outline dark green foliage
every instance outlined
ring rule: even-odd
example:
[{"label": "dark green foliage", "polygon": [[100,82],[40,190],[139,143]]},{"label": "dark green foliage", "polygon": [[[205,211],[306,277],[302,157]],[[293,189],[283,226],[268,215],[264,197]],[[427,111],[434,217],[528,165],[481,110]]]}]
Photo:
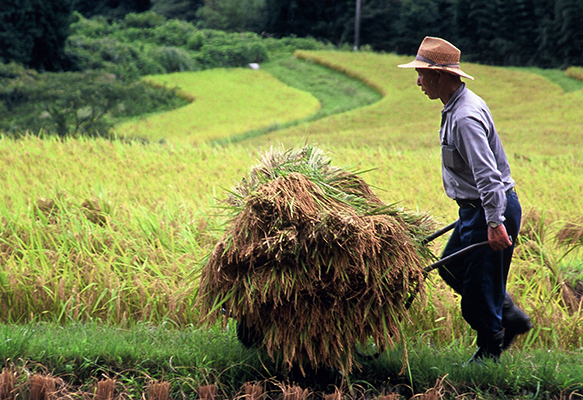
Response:
[{"label": "dark green foliage", "polygon": [[[75,16],[76,20],[71,26],[71,35],[67,42],[67,54],[76,61],[77,67],[82,70],[91,69],[105,70],[125,79],[134,79],[143,75],[182,71],[191,71],[219,67],[240,67],[252,62],[263,62],[268,60],[268,46],[272,45],[276,50],[283,45],[267,41],[253,33],[228,33],[221,31],[195,28],[192,24],[178,20],[168,20],[152,11],[140,14],[127,14],[123,20],[110,22],[102,18],[86,19],[79,14]],[[292,52],[294,48],[317,47],[314,40],[298,40],[298,46],[287,50]]]},{"label": "dark green foliage", "polygon": [[0,91],[0,130],[10,135],[25,132],[65,135],[107,135],[116,120],[186,104],[171,90],[153,89],[138,81],[141,76],[219,67],[242,67],[249,63],[267,61],[270,54],[291,53],[296,49],[324,49],[323,44],[311,39],[281,39],[265,38],[253,33],[228,33],[216,30],[198,29],[190,23],[178,20],[167,20],[164,16],[151,12],[126,14],[122,20],[109,21],[103,17],[87,19],[75,11],[70,27],[71,33],[66,43],[66,54],[79,72],[61,74],[36,74],[16,65],[4,65],[0,67],[0,80],[4,83]]},{"label": "dark green foliage", "polygon": [[438,31],[440,16],[437,2],[433,0],[403,0],[401,3],[399,18],[397,24],[397,32],[399,32],[399,37],[394,40],[396,52],[408,54],[415,54],[421,42],[425,36],[439,36]]},{"label": "dark green foliage", "polygon": [[153,0],[151,10],[170,19],[177,19],[193,22],[198,21],[197,13],[198,9],[204,5],[204,0]]},{"label": "dark green foliage", "polygon": [[71,26],[71,35],[67,42],[67,54],[75,61],[79,70],[100,69],[128,79],[134,79],[143,75],[221,67],[240,67],[252,62],[266,62],[269,58],[269,53],[292,52],[297,49],[322,49],[325,45],[313,39],[287,38],[279,40],[264,38],[254,33],[228,33],[223,31],[207,29],[197,29],[193,24],[175,19],[168,20],[152,11],[140,14],[127,14],[123,20],[110,22],[100,17],[87,19],[77,13],[74,22]]},{"label": "dark green foliage", "polygon": [[500,65],[529,65],[536,62],[537,52],[536,38],[537,26],[534,4],[531,0],[519,0],[505,1],[501,0],[485,1],[478,1],[458,0],[459,30],[460,38],[457,44],[464,50],[465,60]]},{"label": "dark green foliage", "polygon": [[[368,0],[361,3],[361,17],[360,42],[371,45],[375,48],[381,50],[394,50],[394,38],[399,35],[397,24],[401,2],[397,0]],[[354,36],[354,25],[353,23],[347,37],[350,42]]]},{"label": "dark green foliage", "polygon": [[336,44],[352,41],[354,29],[355,2],[351,0],[343,0],[339,1],[331,0],[318,1],[300,0],[266,0],[268,17],[266,31],[280,37],[284,36],[297,35],[303,37],[310,36],[320,39],[324,39]]},{"label": "dark green foliage", "polygon": [[61,137],[81,135],[90,136],[108,136],[115,120],[158,110],[168,109],[187,103],[179,98],[173,90],[151,87],[140,81],[128,82],[118,79],[112,74],[97,71],[57,73],[39,73],[25,69],[15,64],[6,65],[0,64],[0,130],[9,135],[17,136],[27,131],[32,134],[54,134]]},{"label": "dark green foliage", "polygon": [[0,9],[0,62],[9,62],[14,61],[38,70],[57,71],[69,67],[64,51],[65,41],[69,33],[69,18],[71,10],[69,0],[52,1],[36,0],[3,0]]},{"label": "dark green foliage", "polygon": [[496,8],[496,4],[490,0],[458,0],[458,24],[460,40],[455,44],[462,49],[462,53],[466,60],[472,60],[472,55],[478,55],[484,59],[492,59],[492,55],[490,49],[490,45],[496,34],[494,24],[495,20],[491,16],[497,15]]},{"label": "dark green foliage", "polygon": [[[542,67],[560,67],[583,64],[583,0],[399,0],[368,0],[362,2],[360,44],[367,45],[378,51],[394,51],[401,54],[415,54],[424,36],[437,36],[445,38],[461,49],[464,60],[497,65],[534,65]],[[355,1],[345,1],[267,0],[267,20],[266,31],[277,37],[296,35],[303,37],[311,36],[319,40],[330,41],[335,44],[354,44]]]},{"label": "dark green foliage", "polygon": [[141,13],[132,13],[126,14],[123,21],[123,25],[127,28],[136,28],[143,29],[154,28],[163,25],[165,21],[165,17],[162,16],[153,12],[145,12]]},{"label": "dark green foliage", "polygon": [[[113,73],[133,78],[145,74],[205,68],[219,66],[240,66],[250,62],[266,60],[270,49],[262,37],[309,37],[339,45],[352,45],[355,37],[355,0],[332,1],[284,0],[97,0],[68,0],[57,2],[43,2],[39,0],[6,0],[0,10],[0,62],[16,61],[39,70],[104,68]],[[583,17],[583,0],[418,0],[367,0],[362,2],[360,24],[360,44],[369,46],[378,51],[390,51],[414,55],[424,35],[441,36],[461,48],[464,60],[490,64],[550,67],[564,67],[583,64],[583,29],[580,23]],[[246,39],[239,44],[236,36],[231,36],[231,43],[215,45],[206,39],[214,37],[206,29],[261,32],[252,45]],[[77,11],[65,52],[63,47],[68,34],[70,2]],[[163,50],[152,50],[152,46],[164,46]],[[80,15],[97,17],[87,21]],[[185,52],[170,47],[183,48]]]},{"label": "dark green foliage", "polygon": [[583,61],[583,29],[580,22],[583,17],[583,0],[556,0],[552,1],[536,0],[456,0],[454,25],[458,32],[452,31],[451,36],[443,36],[459,47],[465,60],[496,65],[513,65],[549,67],[562,67],[570,65],[581,65]]},{"label": "dark green foliage", "polygon": [[556,50],[558,59],[562,61],[563,65],[583,65],[583,1],[579,0],[555,0],[555,14],[554,29],[556,33]]},{"label": "dark green foliage", "polygon": [[92,38],[81,36],[71,36],[68,40],[68,46],[67,51],[70,56],[76,60],[77,68],[81,70],[101,70],[106,71],[126,80],[133,80],[143,75],[150,74],[158,74],[167,72],[162,66],[144,52],[144,48],[134,44],[121,42],[110,37],[98,38]]},{"label": "dark green foliage", "polygon": [[162,46],[160,47],[156,47],[148,51],[149,58],[159,65],[160,65],[165,72],[174,72],[191,71],[199,69],[197,61],[188,53],[188,51],[182,48],[170,46]]},{"label": "dark green foliage", "polygon": [[110,18],[122,18],[127,14],[132,12],[137,13],[143,12],[149,10],[151,6],[151,0],[72,0],[74,9],[86,17],[91,17],[97,15],[101,15]]},{"label": "dark green foliage", "polygon": [[258,35],[251,33],[229,34],[219,31],[203,30],[204,40],[197,58],[201,64],[206,68],[211,68],[229,66],[244,66],[249,63],[254,62],[260,63],[269,60],[267,47]]},{"label": "dark green foliage", "polygon": [[197,14],[203,26],[210,29],[214,29],[241,32],[249,31],[254,32],[260,32],[265,28],[266,12],[266,4],[265,0],[204,0],[204,6],[199,9]]}]

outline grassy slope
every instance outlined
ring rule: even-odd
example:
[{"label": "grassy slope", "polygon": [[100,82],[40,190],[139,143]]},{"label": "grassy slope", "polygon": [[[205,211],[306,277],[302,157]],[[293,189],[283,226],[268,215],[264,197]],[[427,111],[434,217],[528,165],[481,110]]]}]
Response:
[{"label": "grassy slope", "polygon": [[248,69],[215,69],[198,72],[189,72],[147,77],[154,83],[178,88],[194,98],[193,102],[187,106],[165,113],[155,115],[119,126],[116,131],[119,135],[157,140],[163,139],[178,142],[195,144],[211,140],[221,139],[253,129],[266,127],[300,119],[317,112],[320,107],[319,101],[310,94],[285,85],[265,72]]},{"label": "grassy slope", "polygon": [[310,93],[319,100],[321,107],[316,113],[304,118],[292,121],[285,124],[275,125],[261,129],[253,129],[240,134],[232,135],[225,139],[212,141],[216,144],[234,143],[246,141],[251,138],[261,136],[273,131],[311,122],[321,118],[361,107],[379,101],[382,97],[379,92],[360,81],[348,77],[344,74],[319,65],[308,60],[302,60],[295,57],[281,57],[260,66],[265,70],[284,83],[297,89]]},{"label": "grassy slope", "polygon": [[[436,132],[439,127],[439,111],[442,106],[438,101],[430,102],[415,84],[416,76],[414,71],[395,67],[409,58],[387,54],[336,52],[298,52],[298,56],[307,57],[350,73],[369,82],[385,93],[385,98],[376,104],[311,124],[273,133],[267,138],[260,138],[254,143],[281,142],[294,145],[306,138],[324,144],[333,142],[335,146],[367,145],[401,149],[413,149],[434,148]],[[580,157],[583,151],[578,145],[583,139],[583,131],[580,124],[581,113],[580,105],[583,100],[583,91],[564,93],[559,86],[538,75],[509,69],[468,64],[463,67],[475,77],[476,81],[468,81],[467,85],[486,100],[494,115],[498,128],[507,148],[529,154],[558,155],[568,152]]]},{"label": "grassy slope", "polygon": [[307,92],[311,93],[318,98],[322,106],[311,120],[348,111],[377,102],[383,97],[380,93],[359,80],[352,79],[341,73],[307,60],[303,60],[296,57],[291,57],[278,60],[262,65],[262,68],[286,84]]}]

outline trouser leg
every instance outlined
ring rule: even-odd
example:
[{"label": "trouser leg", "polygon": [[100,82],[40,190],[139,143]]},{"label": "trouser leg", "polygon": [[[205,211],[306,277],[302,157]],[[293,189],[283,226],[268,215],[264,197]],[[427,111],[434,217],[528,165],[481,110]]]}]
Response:
[{"label": "trouser leg", "polygon": [[[488,245],[476,250],[469,255],[458,258],[439,269],[440,274],[451,287],[462,296],[462,314],[471,327],[478,332],[478,337],[491,337],[501,332],[504,326],[503,319],[503,304],[507,297],[506,288],[506,282],[513,252],[514,245],[502,251],[495,252]],[[460,209],[458,222],[443,253],[444,257],[472,244],[487,240],[487,227],[484,211],[482,207]],[[505,215],[506,219],[505,224],[508,234],[515,240],[520,229],[521,209],[515,193],[511,193],[507,197],[508,201]],[[504,345],[510,345],[504,340]]]},{"label": "trouser leg", "polygon": [[[503,268],[502,252],[494,252],[487,245],[477,249],[468,255],[460,257],[441,267],[439,271],[444,280],[457,292],[461,295],[461,307],[463,316],[473,329],[485,335],[492,335],[502,330],[502,307],[505,291],[505,274]],[[447,256],[472,244],[487,240],[487,228],[483,208],[460,208],[460,217],[444,251],[443,256]]]}]

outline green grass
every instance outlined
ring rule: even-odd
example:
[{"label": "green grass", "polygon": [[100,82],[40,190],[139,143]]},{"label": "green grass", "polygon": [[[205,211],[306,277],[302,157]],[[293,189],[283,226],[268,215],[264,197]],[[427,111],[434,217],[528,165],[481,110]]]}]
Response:
[{"label": "green grass", "polygon": [[319,100],[321,107],[315,114],[283,124],[274,125],[263,129],[255,129],[223,139],[212,141],[216,144],[222,144],[242,142],[254,137],[259,137],[271,132],[311,122],[330,115],[337,114],[368,105],[380,100],[382,97],[380,93],[359,80],[352,79],[344,74],[319,65],[308,60],[303,60],[290,56],[277,59],[268,63],[262,64],[261,68],[269,73],[285,84],[310,93]]},{"label": "green grass", "polygon": [[215,69],[196,72],[187,72],[146,77],[155,84],[178,88],[194,100],[188,105],[169,112],[155,115],[124,123],[117,127],[115,133],[120,136],[146,139],[154,141],[162,140],[195,144],[211,140],[221,139],[253,129],[269,127],[303,118],[316,112],[320,107],[319,101],[310,94],[285,85],[262,71],[240,69]]},{"label": "green grass", "polygon": [[320,101],[321,107],[312,120],[362,107],[379,101],[382,97],[380,93],[358,80],[353,79],[343,74],[317,64],[309,60],[304,60],[294,57],[289,57],[261,65],[263,69],[268,72],[287,85],[295,87],[303,91],[311,93]]},{"label": "green grass", "polygon": [[[552,82],[558,85],[566,92],[570,92],[577,91],[583,89],[583,80],[574,78],[569,76],[565,71],[554,69],[546,69],[534,67],[516,67],[510,68],[508,69],[515,69],[521,71],[533,73],[542,76]],[[575,71],[574,67],[572,71]]]},{"label": "green grass", "polygon": [[[218,325],[206,331],[190,326],[178,330],[170,323],[154,325],[139,323],[122,328],[93,322],[82,324],[74,322],[58,326],[36,322],[17,326],[0,325],[0,356],[7,360],[15,360],[15,372],[23,381],[31,373],[49,373],[54,376],[67,376],[72,391],[78,394],[91,391],[95,381],[105,376],[115,379],[119,382],[118,389],[126,395],[137,397],[144,392],[148,383],[154,381],[170,382],[172,398],[195,398],[199,387],[209,384],[217,384],[221,398],[235,398],[240,394],[245,382],[257,382],[268,390],[273,399],[281,396],[280,382],[296,383],[320,393],[333,393],[337,387],[347,395],[349,388],[341,385],[342,378],[339,373],[328,370],[313,371],[306,376],[301,375],[298,370],[293,370],[286,376],[264,353],[244,348],[237,342],[232,324],[225,329]],[[483,398],[508,399],[523,399],[546,398],[560,394],[583,393],[583,368],[580,363],[581,351],[563,352],[541,350],[529,351],[513,350],[503,354],[501,365],[489,364],[483,367],[473,366],[464,367],[462,363],[472,355],[464,344],[455,342],[445,348],[436,348],[426,341],[421,340],[410,344],[408,351],[409,373],[399,374],[402,367],[402,348],[398,346],[374,360],[360,360],[361,368],[355,371],[350,378],[352,398],[368,398],[393,392],[408,396],[426,393],[436,386],[447,399],[452,395]]]}]

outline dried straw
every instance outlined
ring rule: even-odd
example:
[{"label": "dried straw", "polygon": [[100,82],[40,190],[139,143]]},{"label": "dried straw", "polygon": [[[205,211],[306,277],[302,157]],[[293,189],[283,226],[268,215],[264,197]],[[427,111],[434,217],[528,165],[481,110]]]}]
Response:
[{"label": "dried straw", "polygon": [[229,227],[208,258],[202,274],[199,302],[202,312],[210,317],[219,315],[221,307],[228,310],[230,316],[245,323],[247,327],[258,333],[262,345],[272,357],[280,353],[287,365],[309,361],[313,367],[326,366],[349,372],[354,365],[355,345],[372,341],[381,348],[394,344],[393,338],[399,337],[399,323],[409,317],[405,305],[408,298],[421,292],[423,288],[423,268],[430,254],[419,243],[432,227],[428,217],[412,213],[384,204],[356,174],[333,167],[321,151],[312,147],[306,147],[298,151],[278,152],[272,149],[230,195],[228,200],[234,214]]}]

